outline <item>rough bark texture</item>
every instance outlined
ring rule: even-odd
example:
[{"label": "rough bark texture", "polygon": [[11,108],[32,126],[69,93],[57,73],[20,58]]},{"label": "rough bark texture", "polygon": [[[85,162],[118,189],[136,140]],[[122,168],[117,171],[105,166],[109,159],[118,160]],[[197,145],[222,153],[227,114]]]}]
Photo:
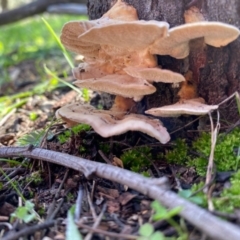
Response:
[{"label": "rough bark texture", "polygon": [[[236,91],[240,91],[240,42],[238,38],[237,40],[225,47],[221,48],[216,48],[208,46],[203,49],[192,50],[188,58],[183,60],[177,60],[167,56],[159,56],[159,64],[164,68],[173,70],[183,74],[189,70],[193,71],[193,83],[197,88],[198,95],[202,97],[210,104],[217,104]],[[128,3],[136,8],[140,19],[149,20],[167,21],[171,27],[184,24],[184,12],[192,6],[198,7],[206,20],[223,22],[231,24],[240,28],[240,0],[167,0],[124,0]],[[165,105],[177,101],[177,90],[172,88],[169,84],[156,84],[158,91],[152,95],[147,97],[147,108]],[[116,0],[88,0],[88,7],[90,19],[100,18],[111,6]],[[231,123],[235,122],[238,117],[237,108],[234,98],[231,103],[229,102],[221,108],[221,119],[226,120]]]}]

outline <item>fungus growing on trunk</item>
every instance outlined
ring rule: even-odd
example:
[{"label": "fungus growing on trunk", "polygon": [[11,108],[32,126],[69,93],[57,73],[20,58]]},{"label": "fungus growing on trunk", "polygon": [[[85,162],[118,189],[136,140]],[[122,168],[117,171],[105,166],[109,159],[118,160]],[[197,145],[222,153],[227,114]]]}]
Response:
[{"label": "fungus growing on trunk", "polygon": [[148,118],[147,116],[136,114],[130,114],[126,115],[122,112],[115,111],[109,110],[96,110],[93,106],[87,105],[81,105],[76,103],[74,104],[67,105],[59,109],[56,113],[56,115],[62,118],[66,122],[68,126],[73,126],[79,123],[79,122],[91,125],[96,132],[103,137],[108,137],[122,134],[128,131],[140,131],[156,139],[165,145],[170,139],[170,137],[165,127],[163,127],[160,120]]},{"label": "fungus growing on trunk", "polygon": [[171,72],[173,71],[157,68],[153,68],[135,67],[128,67],[123,69],[129,75],[136,78],[146,79],[149,82],[155,82],[174,83],[178,83],[186,80],[185,79],[182,74]]},{"label": "fungus growing on trunk", "polygon": [[191,115],[204,115],[214,110],[218,109],[218,105],[210,105],[204,104],[204,99],[200,98],[196,98],[198,99],[184,100],[183,100],[174,104],[161,107],[157,108],[153,108],[146,111],[144,112],[146,113],[154,116],[163,117],[177,117],[180,115],[186,114]]},{"label": "fungus growing on trunk", "polygon": [[[172,83],[185,82],[185,78],[180,74],[158,67],[156,55],[154,54],[170,55],[176,58],[185,58],[189,53],[189,41],[193,39],[203,38],[207,44],[217,47],[224,46],[237,38],[239,34],[239,30],[231,25],[215,22],[193,22],[169,29],[169,24],[165,22],[138,20],[136,9],[120,0],[117,0],[117,3],[105,14],[100,19],[88,21],[70,22],[64,25],[60,39],[66,48],[84,56],[85,62],[73,69],[73,75],[78,80],[74,83],[79,87],[85,87],[93,90],[106,92],[117,95],[113,107],[109,110],[98,110],[89,105],[72,104],[65,106],[57,111],[57,116],[61,117],[70,125],[78,123],[85,123],[90,124],[97,133],[104,137],[116,135],[129,131],[141,131],[159,140],[160,142],[165,143],[170,139],[169,135],[159,120],[150,117],[132,113],[134,108],[134,101],[139,101],[145,95],[151,94],[157,90],[151,83],[156,82]],[[189,100],[181,100],[176,104],[148,110],[145,113],[157,116],[174,116],[182,114],[187,114],[200,115],[205,114],[212,110],[217,109],[218,106],[209,106],[198,100],[191,99]]]},{"label": "fungus growing on trunk", "polygon": [[217,22],[208,22],[205,21],[201,22],[197,22],[187,23],[183,25],[172,28],[169,31],[169,35],[165,38],[158,39],[150,48],[150,52],[153,54],[164,55],[169,55],[175,58],[179,59],[187,57],[189,54],[189,41],[195,39],[203,37],[206,44],[216,47],[221,47],[225,46],[236,39],[239,35],[239,29],[235,27],[228,24]]},{"label": "fungus growing on trunk", "polygon": [[108,75],[101,78],[95,78],[75,81],[74,84],[78,86],[78,87],[87,88],[92,89],[90,90],[105,92],[116,95],[119,95],[124,97],[140,99],[138,98],[149,94],[155,93],[156,89],[152,84],[143,79],[137,78],[125,75],[112,74],[114,75]]}]

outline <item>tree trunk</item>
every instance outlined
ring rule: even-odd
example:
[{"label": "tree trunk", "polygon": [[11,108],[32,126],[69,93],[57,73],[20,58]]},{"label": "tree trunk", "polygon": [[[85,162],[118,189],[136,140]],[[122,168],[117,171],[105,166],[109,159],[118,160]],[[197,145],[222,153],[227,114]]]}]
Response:
[{"label": "tree trunk", "polygon": [[[210,104],[218,104],[236,91],[240,91],[240,43],[239,38],[224,48],[216,48],[209,46],[200,50],[192,50],[187,58],[183,60],[177,60],[169,56],[158,56],[159,64],[165,69],[169,69],[183,74],[190,70],[193,74],[192,84],[197,88],[198,97],[202,97]],[[240,26],[240,0],[167,0],[124,0],[128,3],[136,8],[138,12],[139,19],[165,21],[169,23],[171,27],[184,24],[184,12],[194,6],[200,10],[206,20],[211,21],[218,21],[231,24],[239,28]],[[169,84],[163,84],[159,83],[155,85],[158,89],[156,93],[146,97],[147,105],[148,109],[154,107],[170,104],[177,101],[178,98],[177,93],[179,89],[175,89]],[[96,19],[101,17],[111,6],[116,0],[88,0],[88,9],[90,19]],[[239,118],[235,99],[232,100],[220,108],[221,119],[229,123],[233,123]]]}]

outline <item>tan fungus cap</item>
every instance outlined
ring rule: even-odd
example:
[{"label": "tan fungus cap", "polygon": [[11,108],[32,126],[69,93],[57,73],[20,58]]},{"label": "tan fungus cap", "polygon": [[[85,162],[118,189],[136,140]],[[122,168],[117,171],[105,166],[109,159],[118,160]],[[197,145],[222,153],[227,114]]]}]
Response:
[{"label": "tan fungus cap", "polygon": [[217,22],[208,22],[204,21],[202,22],[187,23],[170,29],[168,37],[159,39],[150,47],[150,51],[152,54],[165,55],[169,55],[176,58],[180,59],[181,58],[185,58],[189,53],[189,41],[193,39],[204,37],[205,43],[215,47],[220,47],[225,46],[236,39],[239,35],[239,29],[231,25],[223,23]]},{"label": "tan fungus cap", "polygon": [[73,68],[72,71],[74,78],[81,80],[95,78],[100,78],[106,75],[98,66],[94,65],[90,65],[87,63],[82,63],[77,67]]},{"label": "tan fungus cap", "polygon": [[130,76],[126,75],[120,75],[114,74],[112,75],[108,75],[101,78],[94,78],[83,80],[79,80],[74,82],[75,85],[82,88],[88,88],[95,91],[99,91],[106,92],[111,94],[118,95],[125,97],[132,98],[138,97],[154,93],[156,90],[156,88],[145,80],[143,79],[134,78]]},{"label": "tan fungus cap", "polygon": [[130,67],[124,68],[124,70],[128,75],[129,75],[133,77],[145,79],[149,82],[157,82],[172,83],[176,83],[180,82],[185,81],[185,80],[184,76],[178,73],[173,72],[169,70],[165,70],[158,68]]},{"label": "tan fungus cap", "polygon": [[69,126],[73,126],[79,123],[83,123],[91,125],[96,132],[103,137],[108,137],[122,134],[128,131],[140,131],[156,139],[165,145],[170,139],[170,137],[166,129],[159,120],[150,118],[146,116],[134,114],[125,115],[121,118],[116,117],[113,111],[103,110],[98,110],[91,106],[87,105],[74,104],[70,104],[61,108],[56,112],[56,116],[62,118]]},{"label": "tan fungus cap", "polygon": [[209,105],[202,103],[205,101],[201,98],[196,98],[198,99],[184,100],[183,100],[174,104],[157,108],[153,108],[146,111],[145,112],[145,113],[156,116],[163,117],[176,117],[183,114],[196,115],[204,115],[214,110],[218,109],[218,105]]},{"label": "tan fungus cap", "polygon": [[103,26],[99,25],[92,28],[78,37],[79,41],[81,42],[104,45],[118,46],[119,48],[123,48],[127,50],[131,49],[131,51],[142,50],[146,49],[156,41],[156,40],[167,36],[168,32],[168,27],[169,27],[168,23],[164,22],[159,22],[154,20],[148,21],[143,20],[126,22],[122,21],[118,21],[111,25],[111,20],[109,20],[109,25],[104,24]]}]

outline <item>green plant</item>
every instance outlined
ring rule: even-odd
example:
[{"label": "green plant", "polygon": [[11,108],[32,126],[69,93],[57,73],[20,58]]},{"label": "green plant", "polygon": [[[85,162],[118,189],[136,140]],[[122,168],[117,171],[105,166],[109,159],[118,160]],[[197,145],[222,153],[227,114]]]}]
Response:
[{"label": "green plant", "polygon": [[58,87],[58,82],[51,78],[49,82],[41,82],[35,86],[32,90],[18,93],[17,94],[9,95],[4,96],[0,97],[0,118],[4,117],[7,114],[15,109],[19,108],[25,104],[26,104],[29,98],[30,97],[34,95],[40,95],[47,91],[51,91],[56,88]]},{"label": "green plant", "polygon": [[[42,19],[43,21],[51,35],[54,39],[55,39],[56,43],[61,50],[63,55],[71,68],[75,67],[74,66],[74,65],[69,54],[65,48],[62,44],[59,38],[49,23],[43,18]],[[77,92],[80,93],[86,102],[89,102],[90,99],[89,94],[87,89],[80,89],[65,81],[57,77],[56,74],[55,74],[46,67],[46,65],[44,65],[45,71],[52,76],[57,79],[61,82],[68,86]]]},{"label": "green plant", "polygon": [[154,228],[152,224],[148,223],[142,225],[139,230],[139,235],[138,240],[184,240],[188,239],[188,235],[186,231],[186,230],[181,227],[181,224],[179,224],[172,218],[174,217],[180,213],[182,208],[181,207],[177,207],[173,209],[169,210],[167,209],[163,206],[157,201],[153,201],[151,205],[151,206],[154,211],[152,218],[153,221],[165,220],[166,221],[177,230],[179,236],[177,237],[173,237],[169,238],[164,236],[160,231],[154,231]]},{"label": "green plant", "polygon": [[192,184],[194,185],[190,188],[192,189],[184,190],[180,190],[178,194],[182,197],[189,200],[190,201],[203,207],[206,207],[207,205],[207,198],[203,191],[198,191],[203,188],[205,184],[204,182],[201,182],[197,184]]},{"label": "green plant", "polygon": [[230,178],[231,186],[228,188],[224,188],[220,195],[220,197],[214,197],[213,200],[215,208],[220,211],[225,212],[233,212],[235,208],[240,208],[240,170],[239,170]]},{"label": "green plant", "polygon": [[12,182],[8,175],[4,172],[2,168],[0,168],[0,172],[10,183],[12,187],[23,200],[24,202],[26,201],[21,191],[19,190],[18,185],[18,181],[14,180]]},{"label": "green plant", "polygon": [[68,194],[67,192],[67,197],[66,195],[67,198],[68,203],[69,202],[74,200],[74,195],[73,194],[69,192]]},{"label": "green plant", "polygon": [[66,130],[62,133],[58,135],[58,139],[61,144],[66,143],[70,138],[73,134],[76,135],[84,131],[88,131],[92,128],[89,125],[85,124],[80,124],[78,125],[77,125],[68,130]]},{"label": "green plant", "polygon": [[[6,67],[11,65],[16,64],[26,59],[46,59],[46,56],[59,54],[59,50],[56,46],[56,39],[49,37],[49,33],[46,28],[41,18],[43,16],[50,23],[52,28],[56,30],[57,36],[61,30],[64,23],[71,20],[75,20],[75,16],[45,14],[26,19],[23,21],[19,21],[10,25],[5,26],[1,27],[1,31],[5,33],[0,35],[0,56],[1,54],[0,63],[0,67]],[[82,19],[87,19],[83,15],[78,17]]]},{"label": "green plant", "polygon": [[24,135],[17,140],[17,145],[20,146],[25,146],[32,145],[36,147],[37,146],[39,146],[45,134],[46,130],[36,130]]},{"label": "green plant", "polygon": [[[226,135],[225,133],[219,134],[217,142],[214,153],[214,162],[218,171],[227,171],[238,170],[239,166],[240,155],[234,152],[235,149],[239,149],[240,145],[240,128],[235,128],[232,132]],[[210,133],[203,133],[193,144],[193,149],[198,152],[202,156],[188,160],[188,166],[195,166],[196,170],[199,175],[205,175],[208,162],[208,158],[210,153],[211,147],[211,137]]]},{"label": "green plant", "polygon": [[188,151],[188,147],[184,140],[180,139],[177,139],[174,144],[174,148],[171,150],[167,151],[167,153],[165,155],[165,159],[166,159],[168,163],[172,163],[181,165],[185,165],[189,158]]},{"label": "green plant", "polygon": [[82,240],[82,237],[79,231],[77,226],[74,221],[74,212],[75,206],[72,206],[69,210],[67,215],[67,219],[66,236],[66,240]]},{"label": "green plant", "polygon": [[140,237],[137,238],[137,240],[166,240],[165,236],[159,231],[154,231],[154,227],[150,223],[146,223],[144,224],[140,227],[139,232]]},{"label": "green plant", "polygon": [[35,211],[34,210],[34,204],[32,202],[28,201],[26,201],[25,204],[25,206],[19,207],[15,210],[15,212],[11,214],[11,217],[13,217],[21,220],[25,222],[25,223],[29,223],[30,222],[38,217]]},{"label": "green plant", "polygon": [[182,209],[182,207],[177,207],[170,210],[167,209],[163,206],[157,201],[153,201],[151,205],[152,208],[155,212],[152,217],[153,220],[155,221],[164,220],[168,222],[171,226],[175,228],[179,236],[178,239],[180,239],[184,240],[188,239],[186,230],[181,227],[181,225],[176,222],[173,217],[180,213]]},{"label": "green plant", "polygon": [[31,182],[38,185],[39,184],[41,183],[43,179],[42,179],[40,171],[35,171],[37,172],[33,172],[25,178],[26,183],[30,183]]},{"label": "green plant", "polygon": [[109,154],[110,152],[110,148],[111,150],[110,145],[109,143],[103,143],[105,142],[99,144],[100,151],[101,149],[102,151],[102,152],[106,153],[104,154]]},{"label": "green plant", "polygon": [[34,112],[30,112],[29,115],[30,120],[33,121],[37,120],[38,116],[39,117],[38,113]]},{"label": "green plant", "polygon": [[167,220],[167,221],[181,212],[182,208],[180,206],[170,210],[167,209],[163,206],[157,201],[153,201],[151,204],[152,209],[155,211],[155,212],[152,217],[153,220],[156,221],[163,220]]},{"label": "green plant", "polygon": [[76,91],[77,93],[82,94],[82,91],[81,90],[70,83],[68,83],[68,82],[61,79],[57,77],[57,75],[49,69],[48,69],[46,65],[44,65],[44,69],[46,73],[54,79],[60,82],[61,82],[65,85]]},{"label": "green plant", "polygon": [[71,58],[69,54],[64,47],[58,37],[50,24],[43,18],[42,19],[42,20],[47,28],[51,35],[54,39],[58,46],[61,50],[64,56],[71,68],[75,67],[74,66],[73,61],[72,63]]},{"label": "green plant", "polygon": [[144,147],[140,147],[128,150],[123,153],[120,158],[122,161],[125,167],[129,168],[133,171],[135,172],[139,172],[143,171],[143,169],[149,166],[150,166],[151,162],[149,161],[152,159],[151,148],[150,148],[146,146],[142,146]]}]

